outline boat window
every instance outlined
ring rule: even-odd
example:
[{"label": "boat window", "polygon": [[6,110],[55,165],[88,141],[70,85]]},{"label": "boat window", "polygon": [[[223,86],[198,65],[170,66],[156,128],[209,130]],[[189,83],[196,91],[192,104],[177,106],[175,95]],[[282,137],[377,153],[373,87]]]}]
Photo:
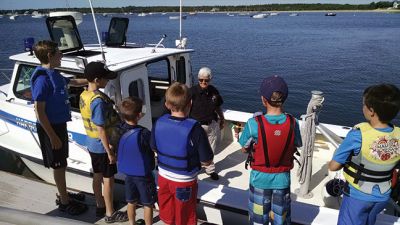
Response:
[{"label": "boat window", "polygon": [[137,80],[133,81],[129,84],[129,96],[132,97],[137,97],[143,100],[143,104],[145,105],[146,104],[145,102],[144,87],[142,78]]},{"label": "boat window", "polygon": [[83,45],[76,25],[75,20],[72,16],[61,16],[57,17],[48,17],[46,20],[47,27],[51,38],[54,42],[58,43],[59,48],[62,53],[64,53],[79,50],[83,48]]},{"label": "boat window", "polygon": [[[30,80],[32,75],[35,70],[36,66],[26,65],[21,65],[18,70],[15,84],[13,88],[14,94],[17,98],[23,99],[28,101],[32,101],[31,85]],[[85,87],[74,87],[68,86],[69,99],[71,104],[71,110],[79,112],[79,101],[80,95],[83,91]],[[65,72],[59,71],[64,76],[70,78],[82,78],[83,76],[82,74],[78,74],[70,72]]]},{"label": "boat window", "polygon": [[113,17],[110,22],[108,33],[108,36],[106,40],[106,45],[109,46],[119,46],[123,45],[126,41],[126,34],[129,22],[129,18],[125,18]]},{"label": "boat window", "polygon": [[18,70],[17,75],[16,82],[13,89],[16,97],[22,99],[30,101],[32,100],[31,87],[30,80],[33,73],[36,67],[35,66],[25,65],[21,65]]},{"label": "boat window", "polygon": [[171,80],[169,61],[167,59],[163,59],[163,60],[153,62],[146,65],[147,67],[149,77],[150,97],[151,101],[159,101],[164,97],[166,89],[170,86]]},{"label": "boat window", "polygon": [[184,57],[180,57],[179,60],[176,61],[177,75],[177,81],[183,84],[187,83],[186,82],[186,66],[185,59]]}]

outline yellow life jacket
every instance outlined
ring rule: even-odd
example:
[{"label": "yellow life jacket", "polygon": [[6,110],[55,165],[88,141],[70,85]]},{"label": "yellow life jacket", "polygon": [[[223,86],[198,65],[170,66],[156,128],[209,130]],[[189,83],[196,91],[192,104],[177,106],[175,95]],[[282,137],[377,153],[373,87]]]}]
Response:
[{"label": "yellow life jacket", "polygon": [[344,165],[344,176],[347,182],[355,188],[370,195],[374,186],[378,185],[381,193],[385,193],[390,189],[391,185],[392,171],[399,162],[400,158],[400,130],[398,127],[394,127],[393,131],[388,133],[374,129],[369,123],[361,123],[355,126],[358,130],[360,128],[362,140],[360,153],[356,156],[352,156],[350,161]]},{"label": "yellow life jacket", "polygon": [[113,131],[111,130],[115,129],[117,123],[120,122],[120,118],[118,114],[114,109],[114,102],[105,94],[98,90],[94,91],[90,91],[84,90],[80,96],[80,111],[82,116],[83,122],[87,135],[92,138],[99,138],[97,127],[91,120],[92,112],[90,106],[93,101],[97,98],[100,98],[106,103],[104,115],[106,120],[104,125],[107,135],[110,136]]}]

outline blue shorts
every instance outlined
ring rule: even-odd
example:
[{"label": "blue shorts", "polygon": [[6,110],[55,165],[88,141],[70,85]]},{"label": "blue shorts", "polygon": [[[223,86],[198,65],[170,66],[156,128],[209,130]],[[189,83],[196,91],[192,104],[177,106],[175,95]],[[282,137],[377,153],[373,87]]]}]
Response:
[{"label": "blue shorts", "polygon": [[273,225],[282,224],[288,225],[291,224],[291,207],[290,188],[280,189],[260,189],[250,185],[249,192],[249,200],[248,204],[249,218],[249,224],[269,224],[270,219],[273,220]]},{"label": "blue shorts", "polygon": [[387,201],[381,202],[372,202],[364,201],[353,198],[343,194],[343,200],[340,208],[338,220],[338,225],[371,225],[375,224],[377,215],[384,209],[387,204]]},{"label": "blue shorts", "polygon": [[152,206],[157,201],[157,197],[156,186],[153,176],[146,177],[138,176],[131,176],[127,175],[125,179],[125,197],[127,202],[132,204],[139,203],[146,206]]}]

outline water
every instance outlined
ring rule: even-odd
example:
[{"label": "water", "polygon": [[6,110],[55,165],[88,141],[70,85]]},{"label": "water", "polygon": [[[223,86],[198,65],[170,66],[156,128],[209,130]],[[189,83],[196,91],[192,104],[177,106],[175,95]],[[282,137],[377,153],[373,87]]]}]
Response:
[{"label": "water", "polygon": [[[317,89],[325,93],[325,104],[319,119],[323,122],[350,126],[363,120],[361,109],[362,90],[370,85],[383,82],[393,83],[400,86],[400,55],[397,47],[400,42],[400,14],[369,13],[340,13],[335,17],[325,17],[323,13],[303,13],[296,17],[291,17],[286,13],[260,20],[252,19],[247,16],[238,16],[230,17],[224,14],[200,14],[196,16],[190,16],[183,22],[183,36],[189,37],[189,47],[196,50],[192,57],[194,75],[202,65],[212,68],[214,75],[214,83],[222,93],[225,101],[224,108],[253,112],[263,109],[257,91],[260,81],[264,76],[276,74],[283,76],[289,84],[290,93],[285,110],[297,116],[304,113],[310,97],[310,91]],[[22,16],[13,22],[6,17],[0,19],[0,29],[2,34],[0,38],[0,68],[12,68],[13,64],[8,56],[23,51],[23,38],[31,36],[37,40],[48,39],[47,29],[44,23],[45,19],[36,19]],[[157,43],[163,34],[167,34],[166,46],[173,46],[175,40],[179,35],[179,21],[168,19],[168,15],[153,15],[144,17],[131,16],[127,36],[128,42],[145,43]],[[97,41],[91,16],[87,14],[79,28],[84,43]],[[106,31],[111,17],[98,16],[99,31]]]},{"label": "water", "polygon": [[[362,113],[362,92],[369,85],[385,82],[394,84],[400,87],[400,56],[398,48],[400,41],[400,13],[394,14],[365,12],[357,13],[338,13],[336,17],[327,17],[322,13],[314,13],[302,13],[296,17],[291,17],[286,13],[258,20],[243,16],[230,17],[225,14],[198,14],[183,21],[183,36],[189,37],[188,47],[197,50],[192,56],[193,72],[196,76],[199,67],[208,66],[213,70],[213,83],[218,87],[225,101],[223,108],[252,112],[262,110],[262,105],[257,91],[262,77],[277,74],[285,78],[289,86],[289,96],[284,109],[297,117],[305,113],[312,89],[324,91],[325,101],[320,117],[320,122],[351,126],[364,120]],[[13,68],[13,63],[8,56],[23,51],[23,38],[34,37],[36,41],[49,38],[44,20],[21,16],[14,22],[5,17],[0,20],[0,68]],[[168,20],[168,15],[153,15],[144,17],[129,16],[130,20],[127,37],[128,42],[145,43],[158,43],[163,33],[168,36],[164,44],[172,47],[179,34],[179,20]],[[91,16],[87,14],[79,28],[84,43],[93,43],[97,41]],[[99,31],[106,31],[111,17],[97,16]],[[394,123],[400,125],[399,115]]]}]

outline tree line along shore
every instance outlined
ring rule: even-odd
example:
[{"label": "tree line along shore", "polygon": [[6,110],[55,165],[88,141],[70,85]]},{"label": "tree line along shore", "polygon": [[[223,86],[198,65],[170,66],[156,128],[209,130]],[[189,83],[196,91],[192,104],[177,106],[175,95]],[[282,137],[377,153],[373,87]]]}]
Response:
[{"label": "tree line along shore", "polygon": [[[183,12],[248,12],[271,11],[364,11],[387,10],[395,12],[400,12],[400,6],[397,10],[392,8],[394,2],[386,1],[382,1],[378,2],[373,2],[369,4],[292,4],[274,4],[252,5],[226,6],[183,6]],[[95,7],[95,13],[138,13],[161,12],[179,12],[179,6],[149,6],[145,7],[141,6],[128,6],[124,7],[113,8],[99,7]],[[35,10],[44,13],[52,11],[76,11],[84,13],[90,13],[90,8],[56,8],[52,9],[28,9],[14,10],[14,13],[22,14],[27,11],[31,11]],[[12,12],[9,10],[0,10],[0,14],[6,14]]]}]

